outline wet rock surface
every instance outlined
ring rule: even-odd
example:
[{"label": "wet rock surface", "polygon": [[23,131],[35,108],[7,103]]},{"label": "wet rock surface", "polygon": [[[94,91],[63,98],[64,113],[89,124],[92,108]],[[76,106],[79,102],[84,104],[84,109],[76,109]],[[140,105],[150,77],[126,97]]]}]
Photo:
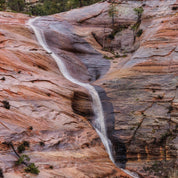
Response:
[{"label": "wet rock surface", "polygon": [[[15,162],[18,159],[13,150],[6,144],[12,142],[16,150],[25,140],[31,145],[21,154],[27,154],[39,169],[40,173],[37,177],[100,177],[127,176],[111,162],[98,136],[86,118],[73,112],[72,103],[75,98],[76,93],[87,98],[88,94],[86,90],[66,80],[62,75],[53,59],[44,50],[38,43],[32,30],[24,23],[28,21],[29,17],[25,15],[4,12],[0,12],[0,77],[0,167],[5,177],[33,177],[33,175],[24,172],[24,166],[15,166]],[[87,104],[89,113],[90,108]],[[81,99],[80,103],[84,104]],[[84,107],[84,112],[87,110]]]},{"label": "wet rock surface", "polygon": [[61,22],[55,18],[51,17],[45,17],[38,19],[35,23],[36,26],[40,28],[41,31],[43,31],[45,39],[46,39],[47,43],[53,51],[61,57],[65,63],[69,71],[71,76],[85,82],[92,81],[94,81],[99,78],[103,75],[108,71],[110,66],[110,62],[108,60],[104,59],[102,55],[98,52],[85,40],[80,36],[77,35],[74,31],[73,27],[69,23],[65,21]]},{"label": "wet rock surface", "polygon": [[125,144],[127,152],[127,156],[128,162],[125,166],[141,173],[145,177],[163,177],[165,176],[176,177],[177,161],[177,137],[178,111],[177,104],[178,64],[177,51],[176,51],[178,39],[177,28],[177,13],[171,9],[177,5],[176,1],[167,1],[166,6],[164,1],[146,1],[140,27],[144,30],[139,42],[140,47],[132,54],[124,58],[113,59],[113,67],[108,74],[102,79],[100,83],[110,99],[109,101],[113,104],[114,109],[115,123],[113,135],[122,140]]},{"label": "wet rock surface", "polygon": [[[133,31],[129,28],[120,30],[114,38],[114,40],[106,41],[105,46],[113,47],[114,52],[119,52],[112,55],[102,50],[103,46],[103,39],[105,35],[112,33],[111,24],[111,19],[107,13],[108,4],[106,2],[101,5],[99,4],[93,11],[93,15],[91,12],[92,6],[85,9],[82,17],[79,13],[83,11],[76,10],[58,15],[54,16],[60,20],[62,17],[72,23],[75,28],[75,32],[83,37],[99,51],[110,60],[111,66],[108,72],[94,84],[99,85],[102,89],[98,88],[105,112],[107,127],[110,139],[113,143],[115,153],[118,147],[123,148],[117,151],[124,153],[118,157],[119,163],[126,161],[126,167],[139,173],[145,177],[153,177],[176,176],[177,162],[176,163],[177,151],[177,95],[178,74],[177,64],[177,11],[172,9],[177,6],[176,1],[144,1],[126,1],[123,3],[118,1],[118,5],[119,14],[115,23],[122,27],[125,25],[133,26],[137,21],[137,17],[134,13],[134,9],[142,6],[144,10],[139,28],[144,32],[139,36],[134,37]],[[124,158],[125,152],[127,156]]]}]

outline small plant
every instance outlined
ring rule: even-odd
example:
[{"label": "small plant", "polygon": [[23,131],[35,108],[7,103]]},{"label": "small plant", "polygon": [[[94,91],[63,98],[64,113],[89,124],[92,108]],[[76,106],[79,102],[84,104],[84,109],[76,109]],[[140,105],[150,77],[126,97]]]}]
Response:
[{"label": "small plant", "polygon": [[40,171],[39,170],[37,166],[33,163],[31,163],[25,168],[25,172],[34,174],[38,175]]},{"label": "small plant", "polygon": [[114,58],[112,57],[111,57],[104,55],[103,57],[106,59],[111,60]]},{"label": "small plant", "polygon": [[25,151],[25,147],[30,147],[30,143],[27,141],[23,141],[23,143],[17,147],[18,153],[21,153]]},{"label": "small plant", "polygon": [[141,23],[136,23],[130,28],[135,31],[139,28],[140,24]]},{"label": "small plant", "polygon": [[31,126],[27,129],[32,130],[33,130],[33,127]]},{"label": "small plant", "polygon": [[10,147],[10,143],[5,141],[6,142],[2,142],[2,144],[7,146],[9,148]]},{"label": "small plant", "polygon": [[25,162],[26,162],[30,161],[30,159],[27,155],[23,155],[19,157],[19,159],[14,163],[17,165],[19,165]]},{"label": "small plant", "polygon": [[22,144],[18,146],[17,149],[18,153],[21,153],[25,151],[25,146]]},{"label": "small plant", "polygon": [[[26,173],[27,172],[34,174],[39,174],[39,172],[40,172],[38,168],[34,163],[30,163],[29,160],[30,162],[30,158],[26,155],[24,155],[20,156],[15,149],[13,143],[11,142],[3,142],[3,144],[8,145],[6,146],[11,147],[14,152],[18,158],[18,159],[15,163],[16,165],[20,165],[23,164],[27,167],[24,169]],[[23,145],[29,146],[29,142],[25,141],[19,146],[22,146],[22,144],[24,148],[25,146]],[[1,174],[0,177],[1,178]]]},{"label": "small plant", "polygon": [[139,8],[134,8],[134,10],[138,17],[140,17],[142,14],[144,10],[142,7],[137,7]]},{"label": "small plant", "polygon": [[140,30],[138,30],[137,34],[136,32],[137,37],[140,37],[142,35],[143,31],[141,28]]},{"label": "small plant", "polygon": [[109,7],[108,15],[112,18],[112,26],[114,27],[115,20],[115,16],[116,18],[118,13],[117,6],[114,2],[112,3],[111,4]]},{"label": "small plant", "polygon": [[124,56],[120,56],[124,58],[127,57],[127,54],[122,55]]},{"label": "small plant", "polygon": [[40,143],[39,141],[40,146],[45,146],[45,143],[41,141]]},{"label": "small plant", "polygon": [[5,100],[3,101],[2,102],[4,106],[4,108],[9,109],[10,109],[10,105],[8,101]]},{"label": "small plant", "polygon": [[121,57],[117,52],[114,57],[117,58]]},{"label": "small plant", "polygon": [[23,145],[26,147],[30,147],[30,143],[27,141],[23,141]]}]

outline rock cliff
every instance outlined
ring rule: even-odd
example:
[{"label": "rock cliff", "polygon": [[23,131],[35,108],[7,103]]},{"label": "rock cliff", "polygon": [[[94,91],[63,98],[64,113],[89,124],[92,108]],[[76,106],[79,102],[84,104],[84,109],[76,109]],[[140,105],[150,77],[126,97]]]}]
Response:
[{"label": "rock cliff", "polygon": [[[116,30],[112,28],[112,20],[108,13],[110,6],[107,2],[80,9],[73,10],[63,14],[55,15],[56,18],[66,20],[74,26],[76,33],[86,40],[98,51],[106,58],[110,61],[110,68],[107,74],[97,80],[94,84],[101,87],[97,88],[102,100],[105,113],[109,136],[114,146],[116,162],[126,163],[126,167],[139,173],[144,177],[177,177],[176,169],[177,165],[176,159],[177,155],[177,121],[178,117],[177,96],[178,73],[177,42],[178,42],[177,23],[178,18],[177,13],[177,1],[117,1],[116,5],[117,11],[115,18],[115,26]],[[136,27],[138,20],[138,16],[136,12],[140,7],[144,9],[137,31],[132,27]],[[108,38],[114,30],[115,36]],[[125,153],[127,158],[122,157]],[[119,151],[123,155],[117,154]],[[113,53],[106,53],[108,51]]]},{"label": "rock cliff", "polygon": [[[84,82],[91,82],[99,93],[103,106],[108,135],[113,145],[113,154],[118,165],[137,173],[143,177],[176,177],[177,162],[176,158],[177,154],[178,92],[177,25],[178,19],[176,0],[163,1],[159,0],[148,1],[116,1],[117,12],[113,31],[112,18],[107,14],[110,7],[108,2],[98,3],[94,5],[47,17],[42,18],[36,23],[44,32],[47,42],[65,61],[68,68],[73,76]],[[0,84],[0,128],[0,165],[6,177],[25,177],[22,167],[14,167],[15,156],[12,150],[1,143],[11,141],[16,147],[25,140],[30,141],[30,147],[25,151],[39,167],[40,171],[39,177],[130,177],[115,167],[109,158],[98,136],[91,125],[93,116],[90,96],[86,90],[66,80],[61,74],[52,58],[38,44],[33,32],[25,23],[30,18],[25,15],[1,12],[0,17]],[[144,10],[140,20],[134,10],[141,6]],[[135,29],[139,21],[139,26]]]},{"label": "rock cliff", "polygon": [[62,76],[54,60],[43,49],[37,42],[33,32],[26,24],[29,18],[25,15],[12,13],[0,12],[0,156],[0,167],[5,177],[29,177],[33,176],[24,172],[24,166],[15,166],[15,162],[18,158],[10,147],[3,143],[12,142],[16,150],[24,141],[29,142],[30,146],[23,154],[28,155],[32,161],[39,167],[40,172],[39,177],[108,177],[126,175],[111,162],[98,136],[86,118],[74,113],[73,109],[76,111],[79,105],[88,106],[81,111],[85,116],[91,110],[92,113],[90,101],[87,105],[85,98],[89,98],[87,91],[68,81]]}]

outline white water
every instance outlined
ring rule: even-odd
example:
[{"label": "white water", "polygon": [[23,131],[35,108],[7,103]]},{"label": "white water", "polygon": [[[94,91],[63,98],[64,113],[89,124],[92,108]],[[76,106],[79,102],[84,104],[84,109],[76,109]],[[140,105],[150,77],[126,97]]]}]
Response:
[{"label": "white water", "polygon": [[[93,108],[96,119],[95,126],[94,126],[104,145],[111,161],[115,164],[115,162],[113,156],[111,152],[111,143],[107,136],[106,128],[105,126],[104,115],[102,105],[98,94],[94,87],[88,83],[84,83],[79,81],[71,76],[66,67],[64,63],[60,57],[53,52],[47,44],[42,30],[41,30],[37,27],[36,27],[32,24],[40,17],[35,17],[37,18],[31,19],[28,22],[28,24],[33,30],[39,43],[53,58],[56,62],[58,66],[58,67],[65,78],[72,82],[85,88],[88,90],[92,98],[93,103]],[[125,172],[131,176],[136,178],[136,176],[134,175],[129,171],[122,169]]]}]

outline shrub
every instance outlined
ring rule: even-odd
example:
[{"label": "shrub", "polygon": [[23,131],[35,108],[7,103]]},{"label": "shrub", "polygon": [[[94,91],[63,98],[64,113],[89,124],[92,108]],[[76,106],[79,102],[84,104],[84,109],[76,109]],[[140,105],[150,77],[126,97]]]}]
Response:
[{"label": "shrub", "polygon": [[23,153],[21,152],[25,151],[25,147],[29,147],[30,145],[31,144],[27,141],[23,141],[23,143],[22,144],[18,146],[17,151],[18,149],[18,153]]},{"label": "shrub", "polygon": [[27,167],[26,169],[25,167],[25,172],[29,173],[36,174],[38,175],[40,171],[39,170],[37,166],[33,163],[30,163]]},{"label": "shrub", "polygon": [[20,156],[20,158],[14,163],[17,165],[19,165],[23,163],[23,162],[30,161],[30,159],[27,155],[24,155]]},{"label": "shrub", "polygon": [[5,10],[6,6],[6,1],[4,0],[0,0],[0,11],[1,11]]},{"label": "shrub", "polygon": [[40,143],[39,141],[40,146],[45,146],[45,143],[41,141]]},{"label": "shrub", "polygon": [[111,57],[104,55],[103,57],[106,59],[111,60],[114,58],[112,57]]},{"label": "shrub", "polygon": [[30,147],[30,143],[27,141],[23,141],[23,145],[26,147]]},{"label": "shrub", "polygon": [[142,35],[143,31],[141,28],[140,30],[138,30],[137,34],[136,32],[137,37],[140,37]]},{"label": "shrub", "polygon": [[135,13],[139,16],[141,16],[144,10],[142,7],[137,7],[139,8],[134,8]]},{"label": "shrub", "polygon": [[4,108],[9,109],[10,109],[10,105],[8,101],[5,100],[3,101],[2,102],[4,106]]},{"label": "shrub", "polygon": [[39,4],[35,6],[31,6],[29,9],[29,13],[35,15],[41,15],[39,16],[47,15],[47,14],[44,9],[43,5]]},{"label": "shrub", "polygon": [[21,153],[25,151],[25,147],[22,143],[21,145],[19,145],[17,149],[18,153]]},{"label": "shrub", "polygon": [[33,127],[31,126],[27,129],[32,130],[33,130]]},{"label": "shrub", "polygon": [[23,0],[8,0],[8,6],[13,10],[19,12],[24,10],[25,5],[25,1]]}]

